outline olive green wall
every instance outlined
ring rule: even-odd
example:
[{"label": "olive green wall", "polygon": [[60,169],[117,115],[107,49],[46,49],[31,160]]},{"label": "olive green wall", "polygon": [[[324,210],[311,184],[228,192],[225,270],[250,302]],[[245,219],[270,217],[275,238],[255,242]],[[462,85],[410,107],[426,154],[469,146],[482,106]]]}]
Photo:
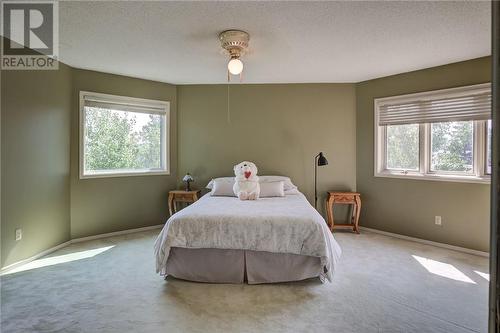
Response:
[{"label": "olive green wall", "polygon": [[[324,204],[324,192],[330,189],[357,190],[362,193],[363,204],[361,224],[373,228],[484,251],[488,251],[489,185],[378,178],[373,177],[373,98],[487,82],[490,78],[490,58],[473,60],[354,84],[282,84],[248,85],[192,85],[179,86],[91,71],[70,68],[62,64],[59,71],[3,71],[1,81],[1,165],[2,171],[1,224],[1,267],[28,257],[73,238],[81,237],[163,223],[168,216],[166,197],[168,191],[176,187],[186,172],[191,172],[196,180],[195,186],[201,188],[213,177],[232,175],[232,166],[244,159],[253,160],[259,167],[260,174],[281,174],[290,176],[313,204],[313,157],[319,151],[324,151],[331,164],[319,169],[319,184],[320,202]],[[105,178],[80,180],[78,170],[79,90],[171,101],[170,163],[171,175]],[[23,240],[14,242],[15,228],[23,228]],[[443,216],[443,227],[434,226],[434,215]]]},{"label": "olive green wall", "polygon": [[[141,227],[161,224],[165,222],[168,217],[167,195],[169,190],[176,187],[177,166],[176,89],[174,85],[85,70],[73,69],[73,94],[71,112],[71,237],[75,238]],[[80,90],[102,93],[167,101],[170,101],[170,176],[140,176],[86,179],[79,179],[79,94]]]},{"label": "olive green wall", "polygon": [[[363,205],[360,224],[367,227],[414,237],[485,251],[489,250],[489,210],[490,190],[489,185],[482,184],[377,178],[373,176],[374,164],[374,114],[373,99],[377,98],[489,82],[491,70],[490,65],[491,57],[487,57],[363,82],[356,85],[357,113],[357,146],[356,150],[357,160],[357,188],[362,194]],[[433,219],[437,214],[443,217],[442,227],[436,226]]]},{"label": "olive green wall", "polygon": [[[1,267],[6,266],[69,240],[70,235],[69,176],[70,147],[69,143],[70,129],[70,113],[71,93],[70,89],[71,69],[60,63],[60,70],[20,71],[1,71],[1,77],[1,203]],[[23,240],[15,241],[15,228],[22,228]]]},{"label": "olive green wall", "polygon": [[203,188],[212,177],[233,175],[232,166],[243,160],[249,160],[255,162],[259,169],[259,174],[276,174],[289,176],[313,204],[314,200],[314,155],[323,150],[330,163],[328,166],[319,168],[318,192],[322,194],[320,200],[324,201],[324,192],[329,189],[347,189],[354,190],[356,186],[355,169],[355,91],[354,84],[267,84],[259,85],[247,84],[240,85],[217,85],[187,85],[178,87],[178,123],[179,177],[189,171],[194,177],[198,188]]}]

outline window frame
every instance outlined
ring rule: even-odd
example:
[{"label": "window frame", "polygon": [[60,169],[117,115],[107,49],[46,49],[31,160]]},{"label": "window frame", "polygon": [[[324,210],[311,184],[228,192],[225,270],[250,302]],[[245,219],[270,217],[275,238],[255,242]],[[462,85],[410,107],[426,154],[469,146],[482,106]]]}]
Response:
[{"label": "window frame", "polygon": [[400,103],[422,99],[432,100],[449,96],[456,96],[462,94],[467,94],[470,89],[484,89],[484,91],[492,90],[490,82],[482,84],[410,94],[380,98],[374,98],[374,177],[385,177],[407,179],[479,183],[491,183],[491,177],[486,173],[487,167],[487,156],[486,152],[487,148],[487,120],[477,120],[473,121],[473,173],[470,174],[457,172],[431,171],[431,123],[423,123],[419,124],[419,170],[387,169],[387,126],[378,126],[380,106],[389,102],[396,102]]},{"label": "window frame", "polygon": [[[483,159],[484,167],[483,169],[484,175],[489,176],[491,179],[491,174],[493,165],[490,165],[490,171],[488,174],[488,153],[487,155],[488,147],[488,122],[492,122],[491,118],[490,120],[485,120],[484,130],[483,137],[484,135],[485,144],[483,148]],[[492,148],[492,139],[490,136],[490,148]],[[491,131],[491,134],[493,134],[493,131]],[[492,154],[493,156],[493,152],[492,150]]]},{"label": "window frame", "polygon": [[[170,102],[158,100],[138,98],[119,95],[115,95],[100,93],[85,91],[80,91],[79,96],[79,179],[108,178],[138,176],[170,175]],[[161,155],[162,163],[164,167],[158,170],[142,169],[121,171],[111,170],[108,172],[102,172],[95,174],[85,174],[85,150],[84,146],[85,138],[85,119],[84,102],[86,97],[94,97],[106,101],[117,103],[126,104],[148,108],[149,107],[159,108],[163,111],[159,112],[163,116],[161,144],[162,144]]]}]

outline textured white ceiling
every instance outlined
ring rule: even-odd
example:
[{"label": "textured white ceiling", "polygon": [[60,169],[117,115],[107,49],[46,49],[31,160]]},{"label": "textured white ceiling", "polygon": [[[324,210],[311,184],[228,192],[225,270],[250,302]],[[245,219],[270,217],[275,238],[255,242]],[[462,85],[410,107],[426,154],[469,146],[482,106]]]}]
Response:
[{"label": "textured white ceiling", "polygon": [[226,59],[221,51],[217,36],[220,31],[232,28],[243,29],[251,34],[250,51],[243,59],[245,64],[244,83],[334,82],[354,82],[490,55],[490,3],[486,1],[456,2],[308,2],[264,2],[246,1],[224,2],[79,2],[60,2],[60,55],[63,62],[76,67],[178,84],[209,83],[226,83]]}]

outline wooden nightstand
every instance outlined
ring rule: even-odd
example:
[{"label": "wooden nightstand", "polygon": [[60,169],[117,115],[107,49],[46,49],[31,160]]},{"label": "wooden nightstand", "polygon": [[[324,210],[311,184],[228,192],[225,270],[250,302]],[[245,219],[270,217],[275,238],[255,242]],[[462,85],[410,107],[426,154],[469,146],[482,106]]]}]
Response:
[{"label": "wooden nightstand", "polygon": [[[329,190],[327,201],[327,210],[328,224],[332,233],[336,229],[351,229],[355,232],[359,234],[359,228],[358,224],[361,207],[360,193],[352,192],[330,192]],[[334,224],[333,206],[335,203],[340,204],[350,204],[354,205],[352,213],[351,220],[352,223],[348,224]]]},{"label": "wooden nightstand", "polygon": [[193,203],[199,199],[201,192],[201,190],[194,190],[190,191],[180,190],[171,190],[173,191],[169,191],[168,201],[169,211],[170,215],[173,215],[173,213],[177,212],[177,208],[176,203],[179,202]]}]

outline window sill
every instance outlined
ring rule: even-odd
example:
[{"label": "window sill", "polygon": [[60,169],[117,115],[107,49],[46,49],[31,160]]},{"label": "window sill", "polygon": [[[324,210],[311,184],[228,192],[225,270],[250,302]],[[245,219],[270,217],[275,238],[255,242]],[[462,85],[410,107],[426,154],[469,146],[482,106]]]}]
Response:
[{"label": "window sill", "polygon": [[147,176],[170,175],[169,170],[160,170],[156,171],[142,170],[135,171],[115,172],[110,172],[108,173],[104,172],[93,174],[80,174],[80,179],[84,179],[105,178],[125,177],[142,176]]},{"label": "window sill", "polygon": [[491,180],[489,176],[482,177],[472,176],[445,175],[434,175],[426,174],[428,175],[416,174],[405,174],[386,172],[377,172],[374,176],[378,178],[394,178],[401,179],[422,180],[452,182],[467,183],[490,184]]}]

